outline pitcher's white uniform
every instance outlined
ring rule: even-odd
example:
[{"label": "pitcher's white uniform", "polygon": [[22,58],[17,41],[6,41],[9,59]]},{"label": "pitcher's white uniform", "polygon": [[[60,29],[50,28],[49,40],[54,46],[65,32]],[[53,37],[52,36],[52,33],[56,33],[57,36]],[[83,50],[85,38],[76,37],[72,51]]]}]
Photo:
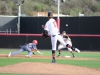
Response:
[{"label": "pitcher's white uniform", "polygon": [[[66,44],[68,44],[72,46],[72,43],[70,38],[68,37],[69,38],[64,38],[62,34],[62,37]],[[64,48],[67,48],[61,44],[58,46],[58,50],[60,50]],[[70,51],[72,51],[72,49],[70,48],[67,49]]]},{"label": "pitcher's white uniform", "polygon": [[60,34],[58,27],[57,29],[57,24],[55,20],[52,18],[50,19],[46,22],[44,30],[47,30],[49,34],[51,37],[52,50],[56,50],[57,40],[65,47],[66,47],[66,44],[63,39],[61,35]]}]

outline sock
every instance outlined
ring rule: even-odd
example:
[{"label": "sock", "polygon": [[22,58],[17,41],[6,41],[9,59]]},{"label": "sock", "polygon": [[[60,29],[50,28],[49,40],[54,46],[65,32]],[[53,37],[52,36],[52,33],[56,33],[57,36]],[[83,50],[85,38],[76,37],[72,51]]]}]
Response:
[{"label": "sock", "polygon": [[73,52],[72,50],[71,52],[73,57],[75,57],[74,53]]},{"label": "sock", "polygon": [[55,57],[53,57],[51,58],[55,60]]},{"label": "sock", "polygon": [[52,59],[56,60],[55,59],[55,52],[56,51],[52,50]]},{"label": "sock", "polygon": [[61,53],[61,50],[58,50],[60,56]]},{"label": "sock", "polygon": [[73,57],[75,57],[74,52],[73,55],[72,53]]}]

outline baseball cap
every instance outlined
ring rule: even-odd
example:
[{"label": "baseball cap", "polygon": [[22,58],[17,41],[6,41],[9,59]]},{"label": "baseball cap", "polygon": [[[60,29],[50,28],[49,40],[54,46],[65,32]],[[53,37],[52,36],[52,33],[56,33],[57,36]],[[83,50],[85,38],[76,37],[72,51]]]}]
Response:
[{"label": "baseball cap", "polygon": [[53,15],[52,11],[49,11],[48,13],[48,17],[52,17]]}]

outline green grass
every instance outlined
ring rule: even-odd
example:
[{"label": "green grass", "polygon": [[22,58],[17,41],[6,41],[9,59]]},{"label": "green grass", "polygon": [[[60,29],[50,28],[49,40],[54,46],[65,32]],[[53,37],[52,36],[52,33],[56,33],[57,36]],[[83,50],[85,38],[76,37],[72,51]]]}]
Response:
[{"label": "green grass", "polygon": [[[76,53],[74,54],[78,57],[74,58],[70,58],[62,59],[57,58],[57,63],[59,64],[63,64],[72,65],[86,67],[100,69],[100,52],[82,52],[80,53]],[[10,65],[22,62],[40,62],[51,63],[51,59],[41,59],[27,58],[13,58],[3,57],[5,58],[0,58],[0,67],[3,66]],[[16,51],[11,49],[10,50],[2,49],[1,49],[0,50],[0,54],[7,54],[12,51]],[[45,51],[47,50],[39,50],[46,56],[51,56],[51,50]],[[70,52],[66,51],[62,51],[62,56],[68,55],[71,56]],[[7,74],[3,73],[1,74],[0,72],[0,75],[24,75],[22,74]],[[19,53],[25,55],[28,53],[26,52],[21,52],[23,53]],[[39,55],[36,51],[35,54]],[[58,53],[59,52],[56,52],[56,56]]]},{"label": "green grass", "polygon": [[100,69],[99,63],[100,65],[100,60],[60,60],[59,63],[63,64],[67,64],[72,65],[81,66],[91,68],[95,68]]},{"label": "green grass", "polygon": [[[63,59],[57,59],[57,63],[60,64],[68,64],[72,65],[81,66],[93,68],[99,68],[100,70],[100,65],[99,67],[100,63],[100,60],[75,60],[69,59],[71,60],[65,59],[67,60]],[[30,59],[24,58],[19,58],[21,59],[17,58],[0,58],[0,66],[3,66],[10,65],[22,62],[42,62],[51,63],[51,59],[38,59],[28,58]]]},{"label": "green grass", "polygon": [[[76,53],[74,54],[78,57],[91,58],[100,58],[100,52],[82,52],[80,53]],[[13,52],[19,50],[17,49],[0,49],[0,54],[8,54],[9,52]],[[50,56],[51,54],[51,50],[41,50],[39,51],[45,54],[43,55]],[[67,51],[63,50],[65,51],[62,51],[62,55],[65,56],[63,55],[67,55],[71,56],[71,53]],[[19,54],[24,54],[24,55],[28,53],[26,51]],[[35,54],[39,55],[36,51]],[[58,53],[59,52],[56,52],[56,56]]]},{"label": "green grass", "polygon": [[4,66],[14,64],[22,62],[49,62],[47,63],[51,62],[50,59],[39,59],[27,58],[0,58],[0,66]]}]

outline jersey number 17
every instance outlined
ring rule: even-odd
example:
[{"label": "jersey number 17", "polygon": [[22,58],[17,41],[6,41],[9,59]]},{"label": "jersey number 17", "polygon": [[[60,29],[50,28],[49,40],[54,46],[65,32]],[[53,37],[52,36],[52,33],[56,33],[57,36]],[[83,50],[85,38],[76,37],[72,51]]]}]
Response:
[{"label": "jersey number 17", "polygon": [[57,28],[57,24],[56,21],[53,22],[55,28],[56,26]]}]

